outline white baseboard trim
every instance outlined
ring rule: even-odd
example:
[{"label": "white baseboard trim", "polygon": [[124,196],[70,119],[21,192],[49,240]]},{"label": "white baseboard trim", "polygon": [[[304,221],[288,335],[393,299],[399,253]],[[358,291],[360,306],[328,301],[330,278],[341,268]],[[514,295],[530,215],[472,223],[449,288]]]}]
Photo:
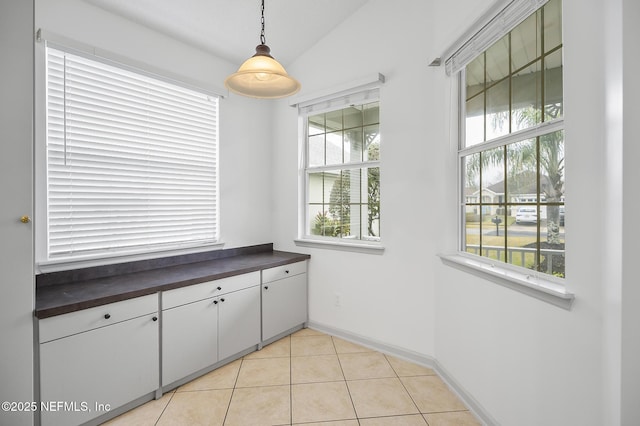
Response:
[{"label": "white baseboard trim", "polygon": [[433,357],[374,340],[345,330],[339,329],[311,321],[307,324],[309,328],[361,345],[365,347],[433,369],[436,373],[463,402],[485,426],[499,426],[499,424],[470,393],[466,391],[454,377]]}]

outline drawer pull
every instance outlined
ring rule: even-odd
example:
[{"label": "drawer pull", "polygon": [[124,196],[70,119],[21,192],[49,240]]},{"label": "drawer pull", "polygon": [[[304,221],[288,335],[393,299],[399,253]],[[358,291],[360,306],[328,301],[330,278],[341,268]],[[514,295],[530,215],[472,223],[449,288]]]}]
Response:
[{"label": "drawer pull", "polygon": [[213,303],[215,305],[219,304],[218,303],[218,300],[214,300]]},{"label": "drawer pull", "polygon": [[112,316],[108,313],[104,315],[105,320],[106,319],[110,319],[111,317]]},{"label": "drawer pull", "polygon": [[264,286],[264,289],[267,290],[269,289],[269,286]]},{"label": "drawer pull", "polygon": [[289,274],[289,270],[285,270],[285,273],[288,274]]},{"label": "drawer pull", "polygon": [[217,289],[218,291],[222,290],[222,287],[218,286]]},{"label": "drawer pull", "polygon": [[159,317],[155,316],[153,317],[152,318],[152,319],[154,322],[158,320],[158,318]]},{"label": "drawer pull", "polygon": [[222,298],[221,297],[220,302],[225,302],[225,300],[226,299]]}]

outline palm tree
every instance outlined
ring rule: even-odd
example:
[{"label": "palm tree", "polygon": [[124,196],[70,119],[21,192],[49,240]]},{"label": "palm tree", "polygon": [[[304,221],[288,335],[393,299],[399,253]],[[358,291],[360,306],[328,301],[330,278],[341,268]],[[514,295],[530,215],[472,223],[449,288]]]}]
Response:
[{"label": "palm tree", "polygon": [[[527,140],[488,150],[467,157],[466,168],[466,174],[467,182],[478,185],[481,170],[486,169],[491,166],[502,167],[506,160],[508,173],[505,180],[510,183],[510,187],[516,187],[515,182],[526,172],[534,172],[539,177],[538,188],[540,199],[544,194],[547,217],[547,243],[554,245],[561,244],[560,231],[560,207],[564,191],[564,131],[557,131],[540,136],[535,140]],[[530,127],[541,122],[541,110],[532,107],[512,111],[514,116],[520,128]],[[545,120],[550,121],[562,115],[562,105],[554,104],[545,108]],[[497,113],[493,120],[504,121],[504,117],[499,117]],[[504,191],[507,193],[507,184]]]}]

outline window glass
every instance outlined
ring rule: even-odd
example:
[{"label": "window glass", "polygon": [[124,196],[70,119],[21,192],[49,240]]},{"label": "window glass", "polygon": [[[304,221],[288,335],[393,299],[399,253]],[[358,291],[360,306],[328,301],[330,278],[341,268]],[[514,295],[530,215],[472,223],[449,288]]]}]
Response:
[{"label": "window glass", "polygon": [[[305,170],[307,198],[305,232],[308,237],[328,237],[345,240],[357,240],[378,241],[380,237],[380,145],[379,104],[377,101],[353,105],[319,114],[310,115],[306,119],[308,132],[305,139],[308,158]],[[324,132],[319,132],[317,123],[324,123]]]},{"label": "window glass", "polygon": [[550,0],[542,9],[535,12],[467,65],[461,76],[465,88],[461,103],[465,113],[461,115],[465,129],[459,151],[463,184],[462,215],[464,235],[461,251],[561,278],[565,277],[564,149],[562,75],[561,0]]}]

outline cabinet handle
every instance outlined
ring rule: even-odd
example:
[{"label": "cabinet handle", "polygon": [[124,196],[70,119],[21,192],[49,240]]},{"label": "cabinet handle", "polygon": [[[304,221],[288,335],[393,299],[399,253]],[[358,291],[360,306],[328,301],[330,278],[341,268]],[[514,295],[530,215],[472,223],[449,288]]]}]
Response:
[{"label": "cabinet handle", "polygon": [[158,320],[158,318],[159,317],[155,316],[153,317],[152,318],[152,319],[154,322]]},{"label": "cabinet handle", "polygon": [[289,270],[285,270],[285,273],[288,274],[289,274]]},{"label": "cabinet handle", "polygon": [[111,315],[108,313],[104,315],[105,320],[106,319],[110,319]]},{"label": "cabinet handle", "polygon": [[218,303],[218,300],[214,300],[213,303],[215,305],[219,304]]},{"label": "cabinet handle", "polygon": [[269,286],[264,286],[264,289],[267,290],[269,289]]},{"label": "cabinet handle", "polygon": [[225,300],[226,299],[222,298],[221,297],[220,302],[224,302]]},{"label": "cabinet handle", "polygon": [[218,286],[217,289],[218,291],[222,290],[222,287]]}]

